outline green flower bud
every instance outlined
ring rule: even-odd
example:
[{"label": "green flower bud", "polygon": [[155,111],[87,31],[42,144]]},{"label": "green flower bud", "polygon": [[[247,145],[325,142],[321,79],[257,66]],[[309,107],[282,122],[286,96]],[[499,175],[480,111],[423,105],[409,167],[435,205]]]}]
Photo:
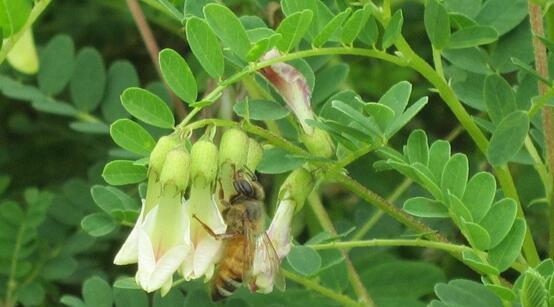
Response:
[{"label": "green flower bud", "polygon": [[228,164],[235,165],[237,169],[241,167],[246,164],[248,155],[248,151],[249,139],[247,135],[242,131],[238,129],[228,129],[223,135],[221,139],[220,146],[219,165]]},{"label": "green flower bud", "polygon": [[311,135],[305,134],[301,134],[300,138],[304,145],[306,146],[310,153],[320,157],[329,158],[333,156],[334,152],[334,146],[332,141],[330,137],[327,132],[316,127]]},{"label": "green flower bud", "polygon": [[163,166],[167,155],[169,151],[175,148],[179,143],[178,136],[174,135],[170,135],[168,136],[164,136],[160,138],[152,151],[150,155],[149,162],[149,171],[154,173],[156,177],[160,175]]},{"label": "green flower bud", "polygon": [[254,171],[261,160],[263,155],[263,149],[261,145],[255,140],[251,138],[249,140],[248,149],[248,153],[247,158],[246,167],[253,172]]},{"label": "green flower bud", "polygon": [[286,198],[294,200],[296,204],[295,213],[299,212],[302,208],[307,198],[312,191],[314,184],[314,179],[311,173],[304,168],[301,167],[293,171],[285,180],[280,189],[279,194],[280,199]]},{"label": "green flower bud", "polygon": [[191,167],[192,185],[203,187],[213,184],[216,180],[218,169],[218,151],[217,146],[210,141],[206,140],[199,140],[192,146],[191,155]]},{"label": "green flower bud", "polygon": [[162,186],[162,191],[166,191],[169,193],[173,192],[178,193],[184,193],[184,192],[188,185],[191,160],[188,151],[183,147],[178,147],[168,152],[160,175],[160,182]]}]

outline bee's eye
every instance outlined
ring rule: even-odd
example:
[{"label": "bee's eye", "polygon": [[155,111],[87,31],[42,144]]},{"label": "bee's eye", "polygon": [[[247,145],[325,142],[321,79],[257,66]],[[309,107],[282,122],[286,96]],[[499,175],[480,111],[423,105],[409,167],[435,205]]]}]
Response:
[{"label": "bee's eye", "polygon": [[238,192],[243,195],[251,197],[254,196],[254,190],[250,183],[247,180],[241,179],[234,181],[234,186],[237,192]]}]

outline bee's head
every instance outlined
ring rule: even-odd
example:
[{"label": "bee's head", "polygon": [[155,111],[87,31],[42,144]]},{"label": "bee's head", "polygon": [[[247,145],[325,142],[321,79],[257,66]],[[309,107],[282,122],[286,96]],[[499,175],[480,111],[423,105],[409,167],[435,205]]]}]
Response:
[{"label": "bee's head", "polygon": [[233,183],[235,189],[239,195],[242,195],[248,198],[259,200],[263,200],[265,197],[265,193],[262,186],[256,179],[255,175],[250,172],[243,172],[241,171],[236,173],[235,179]]}]

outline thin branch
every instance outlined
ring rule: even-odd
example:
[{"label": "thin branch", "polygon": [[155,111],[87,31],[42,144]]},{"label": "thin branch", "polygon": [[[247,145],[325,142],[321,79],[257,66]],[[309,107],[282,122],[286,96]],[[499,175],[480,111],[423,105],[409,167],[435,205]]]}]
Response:
[{"label": "thin branch", "polygon": [[[553,199],[553,191],[552,191],[554,179],[554,127],[553,112],[552,108],[548,106],[543,106],[542,120],[544,133],[546,157],[546,162],[549,172],[546,194],[550,208],[549,235],[549,253],[550,257],[554,256],[554,207],[552,203]],[[548,64],[545,46],[538,37],[544,35],[544,29],[542,15],[542,11],[540,6],[529,1],[528,6],[531,28],[533,35],[533,45],[535,61],[535,66],[538,73],[545,79],[549,79]],[[548,86],[544,83],[538,80],[538,89],[540,95],[545,95],[548,90]]]},{"label": "thin branch", "polygon": [[151,29],[137,0],[127,0],[127,4],[145,45],[147,49],[152,62],[160,78],[164,83],[166,89],[170,96],[175,108],[179,120],[183,119],[187,113],[183,104],[174,94],[170,89],[164,79],[160,71],[158,55],[160,50]]}]

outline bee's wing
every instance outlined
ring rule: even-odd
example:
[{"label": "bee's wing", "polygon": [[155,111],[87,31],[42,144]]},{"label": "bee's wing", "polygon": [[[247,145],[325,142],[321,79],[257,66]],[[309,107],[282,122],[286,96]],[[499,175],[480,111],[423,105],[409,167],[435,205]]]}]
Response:
[{"label": "bee's wing", "polygon": [[285,281],[284,277],[281,273],[280,268],[280,261],[272,242],[265,231],[256,237],[256,253],[262,257],[262,262],[266,267],[264,271],[269,272],[270,276],[273,276],[273,286],[282,291],[286,290],[285,289]]},{"label": "bee's wing", "polygon": [[256,288],[255,284],[255,280],[252,275],[252,271],[255,254],[256,244],[256,236],[252,231],[248,221],[246,219],[244,222],[245,227],[244,228],[245,241],[244,252],[245,262],[247,266],[245,270],[243,270],[243,281],[248,287],[253,293]]}]

